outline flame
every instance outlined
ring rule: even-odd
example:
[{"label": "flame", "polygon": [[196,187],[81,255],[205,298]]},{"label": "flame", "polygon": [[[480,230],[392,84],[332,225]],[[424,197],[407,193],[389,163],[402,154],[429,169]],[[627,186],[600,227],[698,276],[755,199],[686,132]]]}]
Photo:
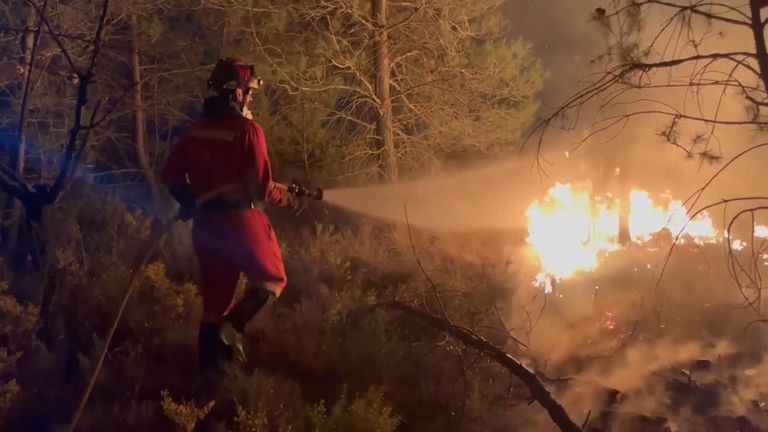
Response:
[{"label": "flame", "polygon": [[746,247],[746,243],[740,239],[736,239],[732,241],[731,245],[731,249],[736,251],[740,251],[744,249]]},{"label": "flame", "polygon": [[690,220],[686,210],[682,202],[678,200],[671,200],[666,207],[657,206],[646,191],[632,190],[630,194],[630,210],[629,227],[632,240],[641,243],[646,242],[666,227],[673,235],[690,236],[698,243],[717,242],[717,233],[708,214],[702,213]]},{"label": "flame", "polygon": [[[527,240],[532,247],[545,273],[559,279],[571,277],[577,272],[593,270],[598,266],[600,253],[617,248],[615,238],[618,233],[618,209],[608,203],[600,203],[593,207],[589,194],[584,191],[574,191],[571,185],[558,183],[550,189],[547,196],[542,202],[535,200],[527,210],[529,236]],[[540,274],[536,280],[542,279]]]},{"label": "flame", "polygon": [[768,226],[762,225],[756,225],[755,224],[753,236],[757,238],[768,238]]},{"label": "flame", "polygon": [[[592,271],[598,267],[602,258],[608,254],[619,249],[620,211],[621,202],[608,196],[593,197],[587,190],[576,190],[572,185],[558,183],[551,188],[543,200],[535,200],[526,211],[529,235],[527,241],[541,267],[541,273],[535,277],[536,283],[547,291],[551,291],[553,280],[567,279],[579,272]],[[661,196],[666,205],[658,205],[646,191],[632,190],[629,197],[629,210],[628,227],[631,240],[636,243],[647,243],[666,227],[673,238],[680,233],[680,241],[691,239],[700,244],[718,242],[718,235],[708,214],[703,213],[690,220],[683,203],[668,196]],[[768,226],[764,231],[768,237]]]}]

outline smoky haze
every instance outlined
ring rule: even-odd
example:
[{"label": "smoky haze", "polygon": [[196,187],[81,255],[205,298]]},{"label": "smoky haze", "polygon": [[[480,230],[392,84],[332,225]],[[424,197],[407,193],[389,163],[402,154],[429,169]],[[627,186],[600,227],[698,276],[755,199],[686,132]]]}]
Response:
[{"label": "smoky haze", "polygon": [[[530,277],[538,271],[520,246],[510,245],[512,266],[500,278],[511,287],[507,316],[509,328],[526,328],[532,311],[544,311],[528,337],[530,353],[512,344],[506,347],[553,377],[569,377],[569,385],[559,394],[572,416],[580,422],[591,415],[592,423],[621,431],[652,430],[768,430],[765,414],[754,410],[768,397],[764,380],[768,365],[763,348],[767,335],[763,325],[754,326],[755,312],[744,308],[744,297],[728,273],[723,245],[679,246],[661,276],[667,249],[627,249],[608,256],[595,271],[582,273],[559,284],[543,305],[540,288],[531,285]],[[667,88],[626,95],[613,110],[599,114],[591,106],[584,110],[579,127],[572,131],[555,131],[545,136],[541,158],[537,160],[535,141],[519,152],[511,152],[499,160],[479,166],[465,166],[391,185],[330,191],[328,200],[374,217],[403,221],[406,203],[410,224],[426,228],[450,231],[486,228],[521,231],[526,229],[525,211],[533,200],[542,197],[555,182],[570,182],[598,193],[626,194],[629,188],[646,189],[653,195],[666,192],[683,200],[701,186],[732,157],[752,145],[768,141],[764,134],[749,126],[717,126],[680,122],[678,144],[686,146],[698,135],[711,136],[710,149],[724,160],[717,164],[690,157],[660,136],[670,119],[657,116],[634,117],[625,127],[591,137],[580,146],[575,145],[596,130],[589,123],[640,109],[659,109],[659,101],[674,109],[728,119],[745,118],[742,95],[709,91],[692,94]],[[550,111],[580,88],[586,75],[604,70],[602,65],[589,62],[605,48],[604,34],[589,18],[596,6],[610,7],[610,2],[571,0],[512,0],[509,5],[512,30],[530,41],[548,73],[542,95],[542,112]],[[761,195],[766,178],[764,167],[768,150],[759,150],[733,164],[704,194],[696,207],[728,197]],[[722,34],[707,41],[706,50],[752,50],[754,45],[749,33],[725,28]],[[664,72],[651,78],[657,82],[674,82],[693,70],[678,69],[675,76]],[[606,395],[615,389],[621,396],[621,402],[606,410]],[[520,430],[556,430],[544,415],[538,424]],[[717,227],[723,229],[728,216],[716,209],[710,213]],[[748,416],[759,423],[759,428],[735,423],[736,416]],[[661,18],[652,14],[645,24],[648,30],[657,29]],[[654,420],[663,426],[651,427]]]},{"label": "smoky haze", "polygon": [[[623,250],[607,258],[598,269],[562,282],[543,305],[540,289],[529,284],[536,270],[519,245],[510,245],[513,265],[498,277],[510,286],[511,298],[506,312],[509,328],[526,328],[533,311],[544,311],[528,338],[530,352],[510,344],[507,348],[553,377],[569,377],[568,387],[559,394],[578,423],[591,414],[593,423],[600,420],[606,392],[616,389],[624,398],[605,422],[618,430],[768,430],[764,412],[750,418],[760,418],[760,429],[745,428],[722,420],[734,416],[752,415],[768,396],[764,378],[768,373],[768,360],[763,349],[767,338],[763,325],[754,325],[755,312],[744,308],[744,298],[728,274],[722,245],[681,247],[670,259],[663,278],[659,275],[667,250]],[[330,202],[376,218],[404,222],[405,205],[411,225],[441,231],[492,229],[525,231],[527,207],[557,182],[570,182],[598,193],[626,194],[628,188],[647,189],[652,195],[666,192],[684,200],[724,165],[690,157],[660,136],[670,119],[656,116],[635,117],[626,126],[580,141],[596,130],[592,122],[638,109],[656,109],[659,101],[680,110],[729,119],[745,117],[743,98],[737,94],[703,91],[694,95],[681,90],[660,89],[628,94],[609,112],[598,113],[592,105],[583,111],[578,127],[571,131],[554,130],[545,136],[538,160],[535,141],[494,161],[472,166],[452,167],[442,172],[389,185],[331,190],[326,195]],[[597,6],[610,7],[610,2],[571,0],[510,0],[511,32],[529,40],[548,73],[541,97],[544,114],[578,90],[587,74],[602,71],[604,66],[590,61],[606,47],[603,33],[589,17]],[[702,196],[697,207],[727,197],[760,195],[767,176],[764,167],[768,150],[757,151],[735,163]],[[766,135],[749,126],[717,126],[681,122],[678,143],[685,146],[700,134],[711,136],[710,149],[726,161],[752,145],[768,141]],[[728,29],[708,41],[706,50],[746,51],[754,48],[749,33]],[[657,416],[677,425],[668,429],[631,425],[629,419],[651,421]],[[658,83],[678,79],[693,70],[678,69],[675,77],[663,72],[652,77]],[[723,229],[729,216],[718,209],[710,213],[717,227]],[[539,425],[522,430],[555,430],[543,414]],[[650,15],[645,28],[658,29],[659,16]],[[707,369],[695,373],[693,364]]]},{"label": "smoky haze", "polygon": [[596,7],[605,6],[605,1],[591,0],[549,0],[545,2],[533,0],[509,0],[506,5],[507,17],[510,22],[509,34],[515,37],[521,36],[531,43],[534,54],[540,59],[548,74],[541,95],[542,105],[547,108],[559,105],[565,96],[577,90],[579,80],[590,72],[590,60],[601,53],[605,45],[603,36],[597,25],[590,18]]},{"label": "smoky haze", "polygon": [[[412,225],[439,230],[520,229],[525,227],[525,211],[534,199],[541,197],[557,182],[571,182],[593,190],[595,194],[609,193],[620,197],[630,189],[645,189],[653,195],[667,192],[678,199],[685,199],[723,165],[686,157],[684,151],[666,142],[660,135],[670,125],[670,116],[635,116],[625,125],[598,132],[611,116],[621,115],[637,110],[658,109],[661,103],[679,110],[712,115],[716,113],[722,118],[744,118],[744,104],[741,95],[706,90],[697,94],[683,90],[658,89],[626,94],[611,109],[598,113],[593,104],[585,107],[578,119],[574,129],[566,131],[551,129],[544,137],[538,159],[536,136],[521,151],[511,150],[487,163],[448,167],[440,173],[417,177],[391,185],[332,190],[326,194],[328,202],[377,218],[404,222],[405,204]],[[540,58],[547,74],[541,95],[543,115],[548,113],[589,82],[589,74],[603,72],[605,65],[593,60],[605,50],[607,39],[602,29],[590,18],[596,7],[611,5],[605,2],[588,0],[548,0],[545,5],[535,0],[511,0],[508,5],[511,34],[518,35],[531,43],[534,54]],[[698,135],[711,136],[709,150],[727,160],[749,146],[768,138],[750,126],[718,126],[714,131],[708,124],[679,122],[677,142],[686,148]],[[766,151],[759,151],[737,163],[716,181],[699,201],[699,205],[728,197],[759,194]],[[749,50],[752,46],[749,32],[726,28],[721,35],[707,40],[707,50]],[[692,70],[678,69],[675,77],[663,72],[652,78],[657,82],[669,82]],[[644,27],[653,30],[658,28],[661,17],[650,14]]]}]

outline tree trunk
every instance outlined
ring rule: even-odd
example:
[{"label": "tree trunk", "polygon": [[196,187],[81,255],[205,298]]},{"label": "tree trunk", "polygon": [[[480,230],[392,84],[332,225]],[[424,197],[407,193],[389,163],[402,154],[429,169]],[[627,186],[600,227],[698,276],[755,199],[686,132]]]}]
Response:
[{"label": "tree trunk", "polygon": [[25,134],[27,109],[28,100],[31,84],[31,76],[33,57],[33,52],[35,44],[35,33],[32,26],[36,13],[32,7],[28,7],[28,11],[27,22],[24,34],[23,61],[23,73],[22,77],[23,87],[23,91],[17,131],[17,140],[18,146],[12,153],[12,165],[18,174],[22,176],[24,168],[26,145],[26,138]]},{"label": "tree trunk", "polygon": [[157,190],[157,185],[153,166],[151,164],[146,145],[146,116],[143,102],[141,80],[139,41],[138,26],[138,19],[136,14],[132,14],[131,19],[131,43],[132,47],[131,60],[133,83],[134,87],[133,90],[135,114],[134,117],[134,134],[137,160],[149,186],[153,202],[155,201]]},{"label": "tree trunk", "polygon": [[765,1],[761,0],[750,0],[749,5],[750,5],[751,23],[757,58],[760,70],[760,76],[766,91],[768,92],[768,50],[766,47],[766,42],[764,32],[764,27],[760,11],[762,6],[764,6]]},{"label": "tree trunk", "polygon": [[[26,149],[26,123],[28,102],[31,90],[32,72],[36,43],[36,33],[32,26],[36,16],[36,10],[30,5],[27,10],[27,16],[23,40],[21,65],[22,69],[22,98],[20,103],[19,118],[16,133],[16,147],[10,151],[11,165],[21,179],[23,177]],[[6,262],[10,263],[14,273],[12,281],[16,281],[18,274],[22,269],[26,260],[27,245],[20,244],[20,239],[26,242],[25,236],[21,235],[24,225],[21,221],[23,217],[23,207],[15,198],[9,196],[5,204],[5,209],[11,216],[5,229],[3,254],[6,258]],[[22,300],[28,293],[22,292],[18,283],[11,283],[10,292]]]},{"label": "tree trunk", "polygon": [[377,94],[379,101],[379,114],[377,124],[377,131],[380,138],[380,166],[386,180],[396,180],[398,176],[397,158],[394,145],[393,118],[391,95],[390,62],[388,49],[387,14],[387,5],[386,0],[372,0],[372,17],[377,26],[374,37],[375,47]]},{"label": "tree trunk", "polygon": [[[630,197],[631,194],[629,189],[623,187],[620,189],[621,197],[619,204],[620,208],[619,223],[619,232],[618,236],[619,244],[626,247],[631,242],[630,219],[631,204]],[[622,181],[620,186],[626,186]]]}]

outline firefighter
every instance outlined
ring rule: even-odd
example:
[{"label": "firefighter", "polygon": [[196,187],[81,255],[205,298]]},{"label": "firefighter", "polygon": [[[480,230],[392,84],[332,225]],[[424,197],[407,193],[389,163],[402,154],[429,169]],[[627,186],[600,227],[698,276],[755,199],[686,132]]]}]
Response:
[{"label": "firefighter", "polygon": [[[294,204],[293,196],[273,181],[264,131],[251,117],[247,106],[262,83],[254,74],[254,68],[238,58],[222,58],[215,66],[206,85],[216,94],[204,100],[202,114],[183,135],[179,143],[172,149],[163,169],[162,178],[169,191],[180,206],[181,220],[193,220],[193,244],[200,270],[203,313],[198,336],[198,358],[201,374],[208,375],[218,372],[223,362],[234,358],[245,361],[242,345],[242,335],[249,320],[268,303],[280,295],[286,284],[286,276],[280,250],[270,222],[260,207],[262,202],[274,205],[289,206]],[[235,302],[235,290],[242,272],[250,282],[246,293],[239,302]]]}]

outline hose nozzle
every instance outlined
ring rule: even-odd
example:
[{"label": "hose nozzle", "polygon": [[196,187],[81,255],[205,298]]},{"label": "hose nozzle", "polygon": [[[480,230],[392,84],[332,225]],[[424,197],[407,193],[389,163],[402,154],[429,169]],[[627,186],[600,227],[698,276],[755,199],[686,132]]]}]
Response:
[{"label": "hose nozzle", "polygon": [[317,188],[313,191],[299,183],[294,181],[291,185],[288,186],[287,190],[291,193],[297,197],[302,198],[309,198],[317,200],[323,200],[323,189]]}]

